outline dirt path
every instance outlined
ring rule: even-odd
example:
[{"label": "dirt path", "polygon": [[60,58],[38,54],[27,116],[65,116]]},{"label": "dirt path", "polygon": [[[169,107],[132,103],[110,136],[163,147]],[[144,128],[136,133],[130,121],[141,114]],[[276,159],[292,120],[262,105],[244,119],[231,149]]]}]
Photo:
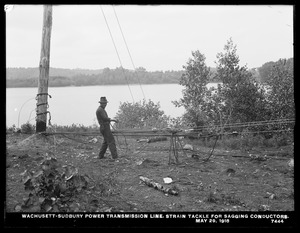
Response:
[{"label": "dirt path", "polygon": [[[267,149],[243,153],[239,151],[228,151],[216,149],[213,156],[205,163],[203,159],[208,157],[209,148],[197,147],[196,151],[179,152],[179,164],[168,164],[169,158],[169,141],[165,141],[153,143],[139,142],[132,138],[126,138],[126,144],[123,138],[117,139],[119,158],[116,162],[108,158],[101,160],[97,158],[101,137],[77,137],[72,140],[62,136],[49,136],[45,138],[38,138],[34,136],[18,134],[7,134],[6,140],[7,146],[7,178],[6,203],[8,212],[14,212],[16,205],[20,204],[27,195],[24,189],[21,174],[26,170],[37,170],[40,162],[46,156],[53,156],[62,164],[70,164],[78,168],[79,174],[87,174],[90,178],[89,186],[92,187],[87,194],[77,197],[74,201],[78,206],[77,211],[104,211],[111,212],[128,211],[132,212],[149,211],[261,211],[269,210],[274,211],[294,211],[294,169],[287,164],[293,156],[293,147]],[[144,176],[167,187],[178,191],[178,195],[167,194],[161,191],[148,186],[140,180],[140,176]],[[163,178],[170,177],[173,183],[165,184]],[[98,138],[95,144],[92,138]]]}]

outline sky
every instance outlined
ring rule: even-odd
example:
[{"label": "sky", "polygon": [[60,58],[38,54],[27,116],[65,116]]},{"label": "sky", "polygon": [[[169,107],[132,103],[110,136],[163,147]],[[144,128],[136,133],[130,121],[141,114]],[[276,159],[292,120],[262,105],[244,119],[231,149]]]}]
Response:
[{"label": "sky", "polygon": [[[217,54],[224,51],[224,46],[230,38],[237,47],[237,54],[240,59],[240,67],[245,65],[249,68],[257,68],[270,61],[276,61],[282,58],[290,58],[294,56],[293,40],[294,36],[294,9],[292,5],[54,5],[52,13],[52,24],[50,54],[50,67],[74,69],[102,69],[107,67],[113,69],[121,66],[126,69],[131,69],[142,67],[149,71],[175,71],[182,70],[192,56],[192,52],[198,50],[206,57],[206,65],[210,67],[216,67]],[[43,5],[15,5],[6,7],[6,67],[38,67],[40,61],[43,21]]]}]

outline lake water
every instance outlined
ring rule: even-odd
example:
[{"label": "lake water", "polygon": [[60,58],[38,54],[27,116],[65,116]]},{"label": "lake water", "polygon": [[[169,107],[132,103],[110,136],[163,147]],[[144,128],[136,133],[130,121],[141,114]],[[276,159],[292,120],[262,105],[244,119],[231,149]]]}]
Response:
[{"label": "lake water", "polygon": [[[182,99],[182,94],[183,86],[176,84],[152,84],[150,85],[129,85],[131,86],[123,85],[93,86],[71,87],[49,87],[48,92],[52,98],[48,98],[49,109],[51,116],[51,124],[64,125],[81,124],[87,126],[97,123],[95,112],[99,105],[98,102],[101,96],[105,96],[109,102],[106,108],[109,117],[113,118],[118,111],[119,107],[122,102],[135,102],[142,101],[145,95],[146,100],[151,100],[155,103],[159,103],[161,108],[167,116],[178,117],[184,113],[184,107],[176,108],[171,101]],[[35,113],[37,88],[6,88],[6,126],[9,127],[14,124],[18,127],[29,121],[31,124],[35,124]],[[49,120],[49,113],[46,119]],[[217,84],[209,84],[210,86]]]}]

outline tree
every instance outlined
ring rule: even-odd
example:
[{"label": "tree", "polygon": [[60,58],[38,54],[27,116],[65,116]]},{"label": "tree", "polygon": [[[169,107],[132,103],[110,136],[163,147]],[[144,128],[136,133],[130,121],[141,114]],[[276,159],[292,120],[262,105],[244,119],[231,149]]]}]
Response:
[{"label": "tree", "polygon": [[[270,82],[267,80],[269,79],[274,66],[275,66],[277,62],[270,61],[265,63],[260,67],[258,69],[259,74],[261,83],[266,83]],[[288,58],[290,59],[285,59],[285,65],[284,65],[286,70],[289,70],[290,73],[293,73],[294,68],[293,67],[293,58]]]},{"label": "tree", "polygon": [[180,79],[179,84],[185,87],[183,91],[183,97],[178,101],[174,101],[175,106],[179,107],[183,106],[186,111],[183,118],[187,123],[191,124],[196,127],[203,126],[208,120],[207,109],[208,105],[206,101],[208,96],[212,95],[211,94],[206,85],[209,83],[210,75],[211,75],[210,68],[206,66],[205,62],[206,57],[197,50],[192,53],[193,58],[189,58],[186,66],[183,66],[184,72]]},{"label": "tree", "polygon": [[294,90],[294,84],[293,65],[291,60],[281,59],[276,62],[273,66],[269,75],[266,83],[268,86],[267,98],[268,102],[268,107],[271,113],[272,120],[273,119],[290,118],[294,118],[295,116]]},{"label": "tree", "polygon": [[261,120],[265,118],[265,110],[264,89],[256,81],[252,74],[246,66],[240,67],[239,64],[239,58],[236,52],[237,50],[231,38],[230,38],[224,48],[225,51],[217,54],[218,61],[216,62],[217,66],[217,75],[222,82],[222,86],[218,87],[218,94],[222,100],[223,104],[221,111],[223,119],[232,123],[235,122],[243,122]]},{"label": "tree", "polygon": [[272,61],[265,63],[260,67],[258,69],[260,77],[260,79],[261,83],[265,83],[266,82],[268,77],[271,72],[272,68],[274,64],[274,62]]}]

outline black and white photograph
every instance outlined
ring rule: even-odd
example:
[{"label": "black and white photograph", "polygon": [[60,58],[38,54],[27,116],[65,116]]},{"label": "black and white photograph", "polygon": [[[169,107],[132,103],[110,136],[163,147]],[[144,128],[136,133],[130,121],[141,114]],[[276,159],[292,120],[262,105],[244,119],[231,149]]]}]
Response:
[{"label": "black and white photograph", "polygon": [[8,227],[106,227],[219,227],[296,227],[294,187],[294,143],[295,113],[294,74],[295,4],[254,5],[114,4],[66,5],[5,4],[4,8],[6,83],[6,134],[4,223]]}]

